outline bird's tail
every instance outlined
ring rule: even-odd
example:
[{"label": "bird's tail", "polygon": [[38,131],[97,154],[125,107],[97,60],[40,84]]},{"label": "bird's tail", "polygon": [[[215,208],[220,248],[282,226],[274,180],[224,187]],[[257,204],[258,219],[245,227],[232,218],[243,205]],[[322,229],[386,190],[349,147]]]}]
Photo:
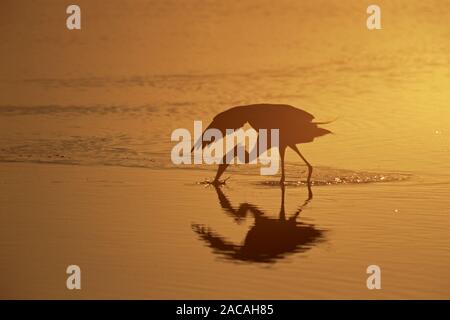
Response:
[{"label": "bird's tail", "polygon": [[318,137],[323,136],[327,134],[333,134],[333,132],[329,130],[323,128],[317,127],[315,130],[314,135],[315,133],[315,137]]},{"label": "bird's tail", "polygon": [[335,119],[329,121],[321,122],[312,122],[317,125],[328,124],[335,122],[338,118],[337,116]]},{"label": "bird's tail", "polygon": [[316,126],[315,133],[316,137],[323,136],[327,134],[333,134],[333,132],[327,129],[326,129],[319,127],[319,125],[332,123],[333,122],[337,120],[339,118],[336,118],[330,121],[320,122],[314,122],[312,123]]}]

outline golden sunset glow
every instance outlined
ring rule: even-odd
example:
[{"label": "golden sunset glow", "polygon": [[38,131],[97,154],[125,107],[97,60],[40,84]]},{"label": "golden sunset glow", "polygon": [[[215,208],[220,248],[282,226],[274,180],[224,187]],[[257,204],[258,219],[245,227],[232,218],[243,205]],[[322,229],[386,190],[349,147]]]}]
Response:
[{"label": "golden sunset glow", "polygon": [[[301,299],[450,299],[450,144],[450,2],[431,0],[375,1],[381,9],[381,30],[368,30],[366,25],[368,1],[319,0],[315,1],[283,0],[204,1],[76,0],[81,10],[81,30],[66,29],[67,1],[0,1],[0,247],[0,298]],[[231,165],[222,176],[227,183],[217,188],[208,184],[217,172],[217,165],[178,165],[171,162],[172,132],[178,128],[193,130],[194,120],[209,125],[216,115],[232,107],[264,103],[294,106],[316,117],[299,123],[299,132],[313,131],[318,138],[297,146],[314,168],[311,179],[314,196],[308,199],[307,181],[308,169],[293,149],[286,152],[286,188],[279,188],[280,175],[262,176],[257,165]],[[67,265],[79,265],[83,275],[83,289],[76,293],[65,288]],[[378,265],[382,271],[382,290],[367,290],[367,266]],[[279,115],[275,112],[261,116],[275,123]],[[312,121],[324,128],[334,134],[320,133]],[[296,128],[294,119],[288,133]]]}]

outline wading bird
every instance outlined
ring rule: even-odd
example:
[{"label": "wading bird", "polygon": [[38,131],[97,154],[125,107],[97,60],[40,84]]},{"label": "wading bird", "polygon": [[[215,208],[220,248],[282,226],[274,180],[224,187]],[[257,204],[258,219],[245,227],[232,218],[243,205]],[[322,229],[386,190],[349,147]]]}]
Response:
[{"label": "wading bird", "polygon": [[[296,152],[308,167],[308,174],[307,183],[310,196],[312,198],[311,185],[311,177],[313,168],[299,150],[297,144],[312,142],[316,138],[331,133],[329,130],[318,127],[318,125],[329,123],[327,122],[313,122],[314,116],[306,111],[296,108],[290,105],[280,104],[251,104],[253,105],[237,106],[229,109],[216,115],[211,123],[205,131],[211,128],[220,130],[225,137],[227,129],[238,129],[242,127],[247,123],[258,132],[262,129],[266,129],[269,136],[267,140],[270,142],[270,129],[279,129],[279,151],[281,162],[281,177],[280,184],[284,184],[285,178],[284,158],[287,147],[289,147]],[[226,160],[228,156],[224,155],[222,163],[219,166],[217,173],[213,182],[215,185],[223,183],[219,179],[229,165]],[[202,149],[210,143],[209,141],[203,141],[201,145]],[[235,154],[237,150],[237,145],[233,150],[229,151]],[[268,142],[267,150],[272,148]]]}]

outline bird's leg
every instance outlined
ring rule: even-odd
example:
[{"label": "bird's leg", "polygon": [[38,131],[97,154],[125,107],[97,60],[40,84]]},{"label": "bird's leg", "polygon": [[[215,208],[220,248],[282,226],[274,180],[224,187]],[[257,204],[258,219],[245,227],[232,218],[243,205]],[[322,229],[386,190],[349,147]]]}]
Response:
[{"label": "bird's leg", "polygon": [[[229,164],[227,161],[227,154],[229,158],[229,154],[233,155],[233,157],[229,159],[234,159],[235,156],[237,156],[238,149],[238,145],[237,145],[231,150],[223,157],[222,162],[219,166],[216,175],[212,184],[219,185],[217,184],[222,184],[219,179],[225,171],[228,168]],[[245,156],[244,163],[250,162],[249,161],[249,155],[248,151],[245,150]]]},{"label": "bird's leg", "polygon": [[309,196],[308,200],[312,199],[313,196],[311,188],[311,179],[313,168],[312,166],[300,152],[296,145],[292,145],[291,147],[301,158],[304,161],[308,168],[308,171],[307,184]]},{"label": "bird's leg", "polygon": [[220,184],[220,180],[219,180],[221,176],[225,171],[229,165],[226,161],[226,154],[223,158],[222,162],[219,166],[215,177],[213,183],[214,184]]},{"label": "bird's leg", "polygon": [[281,184],[281,202],[279,218],[280,220],[284,220],[286,219],[285,210],[285,185],[283,184]]},{"label": "bird's leg", "polygon": [[282,185],[284,185],[285,181],[285,173],[284,160],[285,152],[286,148],[284,147],[280,147],[279,150],[281,162],[281,171],[282,169],[280,183]]},{"label": "bird's leg", "polygon": [[[222,162],[219,166],[216,175],[212,184],[218,185],[220,184],[224,184],[219,181],[221,176],[225,171],[229,165],[229,163],[227,163],[227,155],[231,154],[234,157],[229,159],[234,159],[238,154],[238,145],[237,145],[232,149],[234,150],[231,150],[223,157]],[[254,147],[250,153],[246,150],[244,150],[245,153],[243,161],[245,163],[250,163],[252,159],[250,159],[250,155],[254,154],[256,152],[257,154],[259,143],[259,135],[258,135],[255,146]],[[226,178],[225,181],[227,180]]]}]

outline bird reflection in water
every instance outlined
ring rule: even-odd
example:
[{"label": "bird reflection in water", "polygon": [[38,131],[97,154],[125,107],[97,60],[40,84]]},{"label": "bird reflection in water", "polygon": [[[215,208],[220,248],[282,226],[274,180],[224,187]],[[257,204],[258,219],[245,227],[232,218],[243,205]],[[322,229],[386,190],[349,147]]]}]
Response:
[{"label": "bird reflection in water", "polygon": [[323,235],[324,231],[316,229],[314,225],[298,222],[297,219],[304,208],[310,202],[312,195],[301,205],[298,208],[293,215],[287,218],[285,211],[285,186],[281,184],[281,206],[278,218],[271,218],[265,215],[265,213],[255,205],[248,203],[241,203],[238,208],[234,208],[219,186],[214,186],[222,209],[238,223],[249,216],[254,219],[254,224],[249,230],[242,244],[235,244],[228,241],[217,233],[204,225],[196,224],[191,225],[193,229],[206,244],[213,249],[215,253],[233,260],[248,262],[252,262],[273,263],[289,254],[307,251],[312,247],[323,240]]}]

